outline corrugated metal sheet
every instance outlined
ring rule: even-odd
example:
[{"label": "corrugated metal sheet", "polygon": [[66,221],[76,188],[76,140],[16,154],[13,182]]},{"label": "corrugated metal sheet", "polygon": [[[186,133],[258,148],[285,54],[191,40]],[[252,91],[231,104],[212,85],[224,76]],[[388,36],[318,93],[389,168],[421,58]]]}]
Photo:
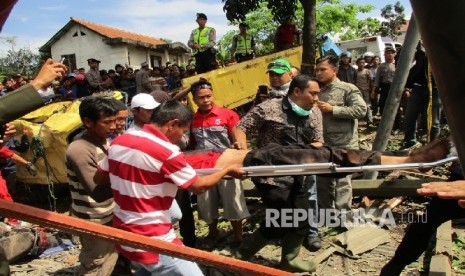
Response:
[{"label": "corrugated metal sheet", "polygon": [[335,242],[343,246],[349,252],[353,255],[357,255],[373,249],[379,245],[386,243],[390,241],[390,237],[387,231],[383,229],[373,226],[363,226],[359,227],[355,227],[345,232],[338,235],[334,238]]}]

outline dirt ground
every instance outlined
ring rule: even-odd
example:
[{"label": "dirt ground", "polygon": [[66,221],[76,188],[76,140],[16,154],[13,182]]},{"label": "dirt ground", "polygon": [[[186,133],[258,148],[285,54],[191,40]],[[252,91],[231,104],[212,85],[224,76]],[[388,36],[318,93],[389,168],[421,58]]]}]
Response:
[{"label": "dirt ground", "polygon": [[[407,224],[403,220],[400,214],[410,212],[421,212],[427,204],[427,200],[419,198],[407,198],[398,206],[394,208],[393,212],[397,226],[388,230],[390,238],[390,242],[378,246],[374,249],[360,255],[355,258],[350,258],[338,253],[333,253],[330,257],[319,264],[317,272],[312,275],[378,275],[382,266],[393,256],[395,249],[401,240]],[[12,275],[73,275],[74,268],[78,265],[79,245],[72,248],[44,258],[31,257],[23,259],[11,265]],[[277,267],[280,257],[280,247],[278,241],[267,245],[250,261],[272,267]],[[264,207],[258,197],[247,197],[247,202],[252,216],[243,227],[245,235],[252,233],[258,226],[259,220],[264,217]],[[334,236],[343,230],[322,227],[319,231],[323,241],[323,248],[316,252],[311,252],[302,247],[301,254],[303,259],[312,260],[331,246]],[[403,275],[423,275],[423,258],[428,264],[428,256],[423,256],[404,270]],[[230,240],[226,237],[215,246],[211,251],[220,255],[230,256],[231,244]],[[207,227],[205,223],[197,220],[197,235],[201,238],[207,234]],[[465,241],[465,224],[455,224],[453,231]],[[218,271],[213,268],[204,268],[206,275],[235,275],[222,271]],[[220,220],[219,228],[228,233],[231,229],[229,222]],[[354,198],[354,209],[359,206],[360,199]],[[463,250],[457,252],[458,257],[464,259],[465,254]],[[65,233],[54,233],[64,238],[71,238]],[[457,267],[455,275],[465,275]]]},{"label": "dirt ground", "polygon": [[[427,199],[421,198],[407,198],[393,210],[397,226],[387,230],[390,237],[389,242],[378,246],[372,250],[351,258],[335,252],[328,258],[319,263],[317,271],[312,275],[378,275],[383,265],[389,261],[402,238],[407,224],[400,214],[419,212],[423,211],[427,203]],[[11,264],[12,275],[73,275],[74,268],[78,265],[79,245],[44,258],[28,257]],[[453,268],[456,275],[465,275],[465,227],[465,223],[454,224],[453,230],[456,241],[456,257],[453,264]],[[253,194],[246,199],[252,216],[244,226],[244,235],[248,235],[258,228],[258,221],[264,217],[263,203]],[[250,261],[272,267],[276,267],[279,262],[281,252],[279,244],[275,242],[265,247]],[[323,242],[323,247],[317,252],[311,252],[302,247],[301,256],[307,260],[312,260],[331,246],[332,239],[342,230],[330,228],[321,228],[320,232]],[[51,204],[46,199],[43,192],[38,192],[29,188],[21,192],[23,202],[42,202],[36,206],[49,210]],[[404,270],[402,275],[426,275],[423,271],[423,262],[429,263],[429,258],[427,254],[422,256],[414,263]],[[57,195],[57,210],[62,213],[66,212],[69,205],[69,198],[66,191],[66,187],[62,187]],[[222,241],[218,242],[212,252],[230,257],[232,244],[226,236]],[[374,138],[373,132],[366,131],[362,127],[361,138],[369,147]],[[197,221],[197,236],[202,237],[207,235],[207,226],[201,221]],[[235,275],[226,272],[204,267],[205,275]],[[392,139],[387,149],[398,149],[401,137],[397,136]],[[221,220],[219,226],[225,233],[231,230],[230,223]],[[354,208],[358,208],[362,198],[354,198]],[[440,168],[434,172],[441,176],[448,168]],[[58,234],[70,238],[64,233]]]}]

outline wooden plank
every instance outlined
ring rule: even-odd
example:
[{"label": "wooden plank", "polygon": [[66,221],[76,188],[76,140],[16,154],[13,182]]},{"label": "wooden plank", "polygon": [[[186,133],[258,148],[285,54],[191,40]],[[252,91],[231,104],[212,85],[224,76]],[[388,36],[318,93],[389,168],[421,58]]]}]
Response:
[{"label": "wooden plank", "polygon": [[431,258],[431,259],[429,276],[451,276],[452,274],[451,264],[448,257],[444,255],[436,255]]},{"label": "wooden plank", "polygon": [[447,256],[448,256],[451,260],[453,256],[453,252],[452,248],[453,246],[452,239],[452,225],[451,221],[447,221],[442,224],[442,225],[438,227],[436,237],[436,243],[435,254],[443,254]]},{"label": "wooden plank", "polygon": [[387,203],[386,203],[379,207],[382,209],[386,209],[387,208],[392,209],[396,207],[397,206],[402,203],[405,198],[406,197],[401,196],[390,199]]},{"label": "wooden plank", "polygon": [[90,236],[132,247],[176,257],[211,266],[248,275],[294,275],[291,273],[272,268],[223,256],[200,250],[158,240],[145,236],[136,234],[111,227],[52,212],[18,203],[10,202],[0,199],[0,214],[6,217],[11,217],[43,226],[58,229],[69,233],[81,235],[90,235]]},{"label": "wooden plank", "polygon": [[374,199],[373,200],[366,196],[365,195],[362,199],[361,206],[363,208],[368,208],[376,205],[379,201],[380,200]]},{"label": "wooden plank", "polygon": [[321,263],[328,258],[335,252],[338,250],[333,246],[330,247],[321,253],[316,256],[315,255],[314,262],[318,264]]},{"label": "wooden plank", "polygon": [[352,188],[354,196],[376,196],[385,197],[408,196],[418,196],[416,189],[421,188],[421,184],[429,182],[426,179],[416,180],[398,179],[391,182],[380,179],[371,180],[361,179],[356,180],[352,180]]},{"label": "wooden plank", "polygon": [[435,255],[431,257],[430,267],[430,271],[429,275],[440,276],[447,276],[452,275],[452,271],[451,264],[453,255],[452,248],[452,225],[451,221],[447,221],[438,227],[436,235],[436,247],[434,251]]},{"label": "wooden plank", "polygon": [[404,170],[400,170],[398,171],[401,175],[405,176],[409,176],[421,179],[425,179],[429,181],[447,181],[447,177],[443,176],[433,175],[422,173],[421,172]]}]

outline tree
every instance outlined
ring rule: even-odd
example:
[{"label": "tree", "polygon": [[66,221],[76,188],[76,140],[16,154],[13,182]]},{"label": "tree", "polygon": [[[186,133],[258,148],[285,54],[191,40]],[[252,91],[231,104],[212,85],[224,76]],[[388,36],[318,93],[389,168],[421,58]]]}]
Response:
[{"label": "tree", "polygon": [[317,22],[318,20],[317,31],[320,34],[338,35],[341,40],[348,40],[376,34],[380,26],[379,20],[370,18],[361,20],[356,17],[360,13],[367,13],[373,10],[375,6],[369,5],[358,5],[354,3],[343,4],[340,0],[331,0],[329,1],[319,1],[317,9]]},{"label": "tree", "polygon": [[[275,22],[282,22],[284,18],[290,15],[294,16],[297,8],[297,0],[263,0],[259,1],[253,0],[221,0],[225,3],[223,9],[226,13],[227,19],[232,22],[243,21],[245,20],[248,13],[258,9],[260,6],[260,2],[266,2],[268,9],[270,9]],[[302,72],[313,75],[313,66],[315,59],[316,32],[315,15],[314,11],[316,10],[316,0],[299,0],[300,3],[304,9],[303,43],[304,41],[302,59]]]},{"label": "tree", "polygon": [[381,15],[386,21],[381,22],[380,32],[382,36],[386,36],[391,37],[394,41],[401,34],[400,27],[406,23],[404,11],[405,9],[398,0],[394,5],[390,4],[386,5],[385,7],[381,9]]},{"label": "tree", "polygon": [[7,53],[5,57],[0,57],[0,75],[5,76],[10,76],[16,74],[20,74],[24,76],[30,77],[34,77],[37,73],[40,68],[41,64],[42,57],[38,54],[33,53],[30,48],[26,47],[21,48],[17,50],[15,49],[16,43],[15,38],[9,37],[5,38],[0,38],[10,45],[10,49]]},{"label": "tree", "polygon": [[[261,2],[257,9],[247,14],[245,21],[248,25],[247,32],[254,37],[255,42],[257,47],[257,52],[258,56],[267,54],[273,51],[274,33],[278,25],[273,19],[271,12],[267,7],[265,2]],[[238,30],[228,32],[219,40],[219,49],[220,53],[223,49],[225,55],[227,55],[227,59],[229,59],[230,49],[234,35],[238,33]],[[239,22],[235,22],[231,24],[238,26]]]},{"label": "tree", "polygon": [[294,15],[296,25],[302,29],[303,39],[302,72],[313,75],[313,70],[315,59],[315,50],[317,46],[317,38],[319,34],[339,34],[342,39],[348,39],[375,34],[381,25],[377,19],[369,19],[361,20],[357,19],[357,14],[371,12],[375,7],[371,5],[344,4],[339,0],[262,0],[258,1],[246,0],[223,0],[227,19],[234,25],[241,21],[246,21],[249,25],[249,32],[253,35],[260,33],[259,37],[255,36],[259,42],[259,52],[263,54],[271,52],[274,33],[282,17],[290,14]]},{"label": "tree", "polygon": [[358,27],[357,32],[353,37],[352,37],[346,39],[351,39],[378,35],[380,34],[379,29],[381,25],[381,23],[378,19],[374,18],[366,18],[366,19],[359,21],[359,29]]}]

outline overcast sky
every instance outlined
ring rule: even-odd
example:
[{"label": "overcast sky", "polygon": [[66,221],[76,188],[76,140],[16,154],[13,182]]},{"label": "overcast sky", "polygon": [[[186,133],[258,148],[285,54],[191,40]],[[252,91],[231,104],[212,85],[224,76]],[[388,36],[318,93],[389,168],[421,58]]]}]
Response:
[{"label": "overcast sky", "polygon": [[[150,36],[169,39],[173,41],[187,42],[191,30],[196,27],[195,16],[196,12],[202,12],[208,15],[208,24],[217,30],[217,39],[235,27],[229,26],[222,8],[223,4],[221,0],[174,0],[170,1],[162,0],[114,0],[110,1],[104,0],[85,0],[73,1],[51,0],[19,0],[13,9],[0,35],[0,56],[4,56],[8,46],[2,38],[9,37],[16,37],[17,48],[26,46],[35,51],[43,45],[73,17]],[[379,17],[380,9],[386,5],[395,3],[395,1],[373,1],[365,0],[351,1],[345,0],[342,2],[355,2],[361,4],[369,3],[376,6],[376,10],[368,15],[361,15],[361,17]],[[406,15],[410,16],[411,10],[409,1],[401,0],[402,5],[406,8]]]}]

